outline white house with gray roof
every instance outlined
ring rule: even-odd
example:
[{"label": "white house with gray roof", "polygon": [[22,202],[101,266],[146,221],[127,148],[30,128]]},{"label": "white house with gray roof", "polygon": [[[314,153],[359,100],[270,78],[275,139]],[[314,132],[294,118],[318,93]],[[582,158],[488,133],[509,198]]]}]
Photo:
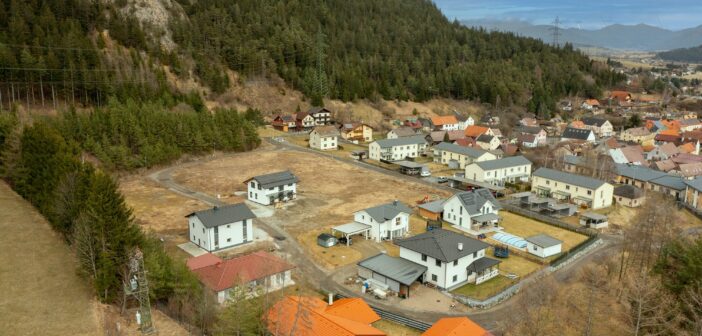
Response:
[{"label": "white house with gray roof", "polygon": [[554,198],[561,201],[572,202],[579,205],[585,205],[593,209],[605,208],[611,206],[613,201],[613,193],[614,187],[607,182],[589,177],[564,172],[547,168],[540,168],[534,172],[532,179],[532,191],[538,196]]},{"label": "white house with gray roof", "polygon": [[499,275],[498,266],[499,260],[486,257],[489,244],[452,231],[436,229],[408,238],[394,241],[400,248],[400,257],[419,265],[427,267],[423,277],[423,281],[433,284],[442,289],[450,290],[468,283],[479,284]]},{"label": "white house with gray roof", "polygon": [[247,196],[248,200],[265,205],[269,205],[280,202],[284,202],[292,200],[296,198],[296,187],[299,179],[288,170],[279,172],[257,176],[244,181],[248,188]]},{"label": "white house with gray roof", "polygon": [[595,132],[590,129],[585,129],[570,127],[566,127],[561,136],[561,141],[582,140],[580,141],[596,142],[596,137]]},{"label": "white house with gray roof", "polygon": [[310,132],[309,139],[309,144],[310,148],[321,150],[337,150],[338,142],[338,138],[340,134],[335,126],[317,126]]},{"label": "white house with gray roof", "polygon": [[471,191],[458,193],[446,200],[443,205],[443,220],[452,224],[461,229],[473,234],[477,234],[489,232],[499,229],[498,223],[499,221],[498,213],[501,208],[501,206],[488,189],[478,189]]},{"label": "white house with gray roof", "polygon": [[532,162],[531,162],[523,156],[511,156],[503,159],[475,162],[465,167],[465,178],[481,182],[486,182],[503,187],[506,182],[512,183],[517,182],[527,182],[531,175]]},{"label": "white house with gray roof", "polygon": [[474,162],[493,160],[497,159],[497,155],[481,149],[461,146],[451,143],[443,142],[433,147],[433,160],[434,162],[443,164],[453,168],[453,167],[463,169],[468,165]]},{"label": "white house with gray roof", "polygon": [[538,256],[542,258],[545,258],[561,253],[562,247],[562,241],[545,234],[537,234],[539,235],[532,236],[525,239],[527,243],[527,251],[531,254]]},{"label": "white house with gray roof", "polygon": [[194,212],[185,217],[188,218],[189,238],[191,242],[208,251],[211,252],[243,244],[248,243],[253,241],[253,219],[256,217],[250,209],[243,203],[236,204]]},{"label": "white house with gray roof", "polygon": [[415,158],[421,155],[427,149],[427,143],[424,135],[416,135],[414,136],[403,137],[392,139],[383,139],[372,142],[369,146],[369,158],[378,161],[382,160],[389,161],[399,161],[408,158]]},{"label": "white house with gray roof", "polygon": [[366,225],[370,228],[368,232],[368,237],[378,242],[382,240],[391,240],[403,237],[409,233],[409,218],[412,211],[408,206],[398,201],[393,202],[365,209],[354,213],[354,221]]}]

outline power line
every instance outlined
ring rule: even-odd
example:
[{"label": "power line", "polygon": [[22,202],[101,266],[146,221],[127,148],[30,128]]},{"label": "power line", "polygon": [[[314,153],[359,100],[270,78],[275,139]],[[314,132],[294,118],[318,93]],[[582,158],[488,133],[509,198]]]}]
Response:
[{"label": "power line", "polygon": [[552,31],[553,42],[553,46],[558,48],[559,44],[559,36],[561,35],[560,28],[560,24],[561,22],[558,15],[552,23],[553,25],[554,26],[549,29]]}]

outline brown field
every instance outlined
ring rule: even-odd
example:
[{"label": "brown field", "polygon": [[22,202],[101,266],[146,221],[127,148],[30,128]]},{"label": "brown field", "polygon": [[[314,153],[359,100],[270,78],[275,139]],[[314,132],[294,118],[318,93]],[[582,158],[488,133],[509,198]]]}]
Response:
[{"label": "brown field", "polygon": [[[327,267],[334,267],[355,262],[370,251],[359,252],[354,244],[352,248],[340,247],[333,249],[316,248],[316,235],[334,226],[351,222],[353,212],[397,199],[411,206],[425,195],[438,195],[445,198],[449,193],[415,182],[411,182],[331,159],[322,155],[288,150],[272,150],[269,145],[262,149],[206,162],[174,171],[173,177],[176,181],[193,189],[212,195],[220,193],[225,197],[239,198],[231,195],[245,191],[243,181],[253,176],[288,169],[294,172],[301,180],[298,186],[298,199],[290,206],[276,211],[276,215],[265,220],[283,227],[306,246],[314,258]],[[424,231],[424,222],[414,218],[411,229],[414,234]],[[391,246],[385,248],[381,245],[379,249],[384,249],[390,253],[396,253]],[[332,250],[335,253],[320,253]]]},{"label": "brown field", "polygon": [[0,245],[4,249],[0,259],[0,286],[5,294],[0,300],[0,334],[7,335],[94,335],[99,334],[97,313],[92,291],[87,282],[76,274],[78,265],[74,255],[59,235],[54,232],[44,218],[29,204],[12,191],[4,182],[0,182],[0,208],[6,217],[0,223],[3,233],[0,237]]},{"label": "brown field", "polygon": [[510,253],[509,257],[503,259],[490,256],[491,258],[498,259],[502,261],[499,265],[500,273],[503,274],[515,274],[522,278],[525,277],[538,270],[543,266],[524,257],[511,253]]},{"label": "brown field", "polygon": [[586,240],[587,236],[550,225],[525,217],[521,216],[505,211],[501,211],[500,216],[503,220],[499,223],[504,229],[505,232],[524,238],[542,233],[546,234],[563,241],[563,251],[569,250]]},{"label": "brown field", "polygon": [[417,336],[421,335],[421,332],[415,329],[407,327],[403,325],[393,322],[386,320],[380,320],[380,321],[373,323],[373,327],[385,332],[390,336]]}]

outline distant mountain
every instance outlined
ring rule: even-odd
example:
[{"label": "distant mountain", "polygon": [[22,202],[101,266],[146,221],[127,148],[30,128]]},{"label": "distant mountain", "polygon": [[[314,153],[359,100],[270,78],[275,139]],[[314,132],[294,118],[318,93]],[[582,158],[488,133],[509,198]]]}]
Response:
[{"label": "distant mountain", "polygon": [[[567,28],[561,29],[560,42],[569,42],[579,47],[586,46],[600,47],[604,48],[649,51],[660,51],[697,46],[702,44],[702,26],[677,31],[673,31],[645,24],[631,25],[625,25],[615,24],[595,30],[590,30],[574,28]],[[518,35],[540,39],[546,42],[553,41],[552,25],[534,25],[523,21],[509,20],[505,21],[489,20],[468,20],[462,22],[465,26],[474,27],[482,27],[489,30],[512,32]]]},{"label": "distant mountain", "polygon": [[682,62],[697,63],[702,63],[702,45],[697,47],[689,48],[684,48],[676,49],[665,52],[658,53],[658,57],[665,60]]}]

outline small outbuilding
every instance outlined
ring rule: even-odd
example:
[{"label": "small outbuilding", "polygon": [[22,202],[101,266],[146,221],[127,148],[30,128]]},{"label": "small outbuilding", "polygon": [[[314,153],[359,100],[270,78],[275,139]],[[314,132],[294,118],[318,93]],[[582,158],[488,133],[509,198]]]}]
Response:
[{"label": "small outbuilding", "polygon": [[418,205],[419,211],[419,215],[424,218],[435,221],[440,220],[443,212],[443,203],[447,200],[443,199],[440,199]]},{"label": "small outbuilding", "polygon": [[608,226],[608,217],[604,215],[593,212],[584,212],[580,218],[580,224],[588,228],[600,229]]},{"label": "small outbuilding", "polygon": [[399,172],[406,175],[420,175],[423,171],[427,170],[426,165],[406,160],[392,162],[399,166]]},{"label": "small outbuilding", "polygon": [[416,281],[421,279],[428,268],[427,267],[399,257],[392,257],[382,253],[358,262],[358,276],[364,279],[372,279],[372,282],[387,285],[388,289],[397,293],[401,297],[407,298],[410,294],[410,287]]},{"label": "small outbuilding", "polygon": [[532,254],[540,257],[545,258],[561,253],[562,249],[562,241],[545,234],[541,234],[532,236],[525,239],[527,243],[527,251]]},{"label": "small outbuilding", "polygon": [[350,241],[351,241],[350,237],[353,235],[363,235],[367,240],[369,237],[369,232],[371,229],[371,225],[355,222],[344,224],[332,228],[332,234],[340,233],[346,238],[346,242],[347,246],[350,245]]},{"label": "small outbuilding", "polygon": [[317,238],[317,243],[318,245],[326,248],[331,247],[337,244],[338,243],[338,239],[332,235],[327,233],[321,233]]},{"label": "small outbuilding", "polygon": [[618,203],[628,207],[638,207],[642,205],[645,197],[643,190],[633,185],[626,184],[616,187],[613,193],[616,201]]}]

